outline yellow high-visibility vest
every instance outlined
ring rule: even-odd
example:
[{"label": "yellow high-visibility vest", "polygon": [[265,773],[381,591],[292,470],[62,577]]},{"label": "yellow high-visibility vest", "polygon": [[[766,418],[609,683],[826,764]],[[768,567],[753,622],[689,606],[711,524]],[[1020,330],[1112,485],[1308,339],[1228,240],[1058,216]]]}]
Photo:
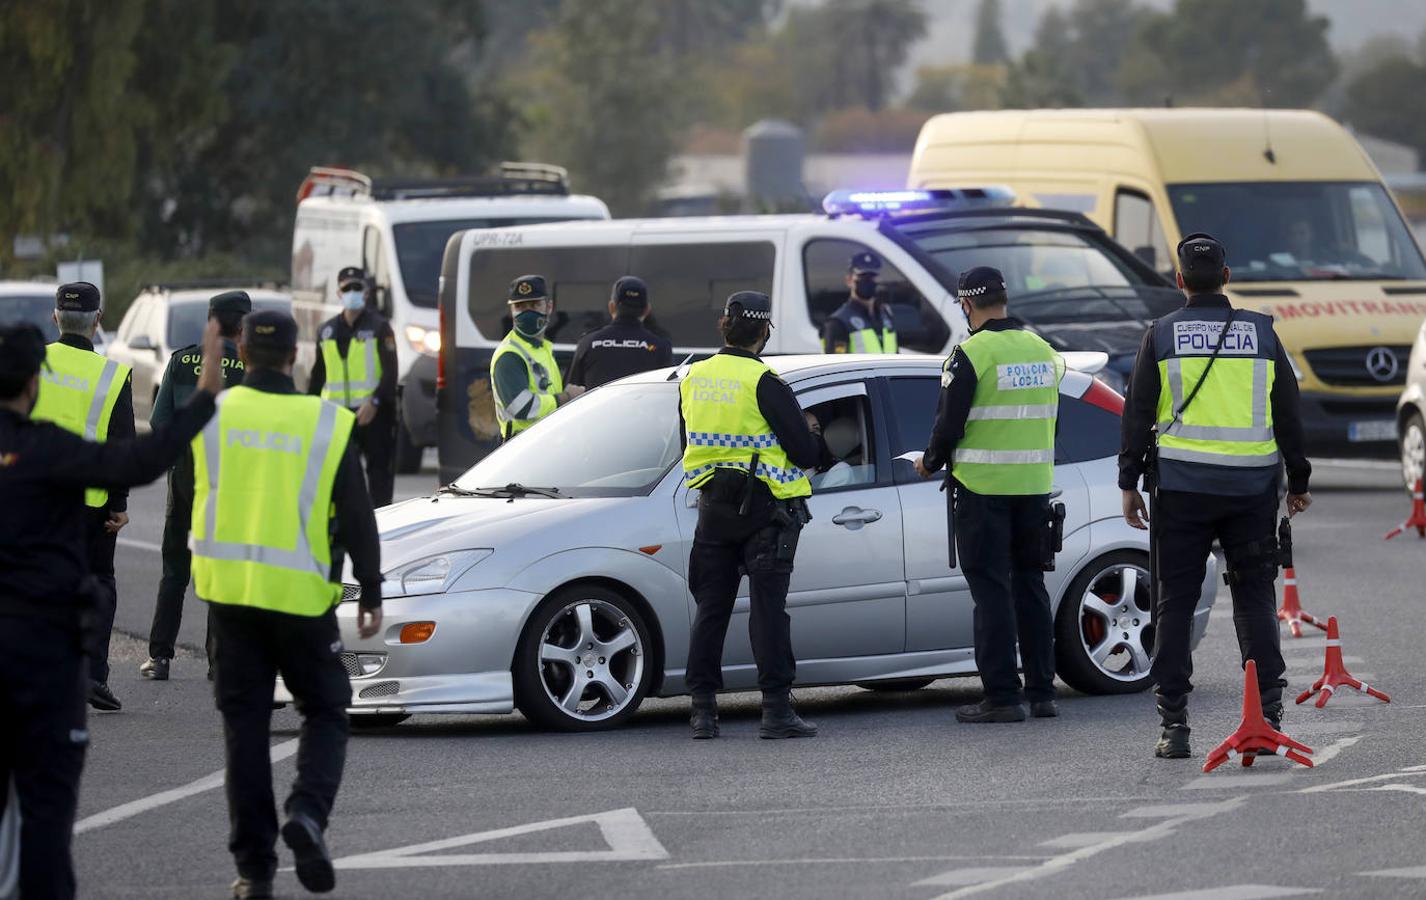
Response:
[{"label": "yellow high-visibility vest", "polygon": [[[507,439],[523,431],[558,407],[556,396],[564,390],[562,378],[549,341],[541,341],[537,347],[512,330],[496,348],[490,361],[491,383],[497,421],[503,438]],[[501,397],[494,378],[496,364],[500,358],[510,353],[518,354],[525,361],[529,386],[513,398]],[[535,406],[526,412],[532,400]]]},{"label": "yellow high-visibility vest", "polygon": [[347,409],[355,409],[374,396],[382,376],[380,356],[377,350],[377,338],[359,339],[354,334],[348,345],[346,356],[341,356],[336,339],[319,340],[319,349],[323,358],[326,378],[321,391],[321,398],[338,404]]},{"label": "yellow high-visibility vest", "polygon": [[[96,353],[56,342],[47,345],[46,366],[42,367],[38,400],[31,414],[34,419],[52,422],[70,432],[92,441],[103,442],[107,440],[111,417],[119,396],[130,375],[130,367],[105,358]],[[90,488],[85,491],[85,504],[92,508],[103,508],[108,500],[107,490]]]},{"label": "yellow high-visibility vest", "polygon": [[959,348],[976,372],[976,388],[963,435],[953,451],[952,472],[955,479],[973,493],[995,495],[1023,495],[1050,494],[1053,481],[1055,427],[1058,408],[1058,386],[1065,370],[1062,358],[1042,338],[1027,331],[1016,329],[1000,331],[980,331],[960,343]]}]

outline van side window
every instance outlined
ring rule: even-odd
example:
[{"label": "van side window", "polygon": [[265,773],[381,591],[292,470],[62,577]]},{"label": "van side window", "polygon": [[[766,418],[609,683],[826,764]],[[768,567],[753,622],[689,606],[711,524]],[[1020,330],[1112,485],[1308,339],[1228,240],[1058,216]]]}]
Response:
[{"label": "van side window", "polygon": [[1113,234],[1115,239],[1146,263],[1162,273],[1173,274],[1173,264],[1159,220],[1151,200],[1145,195],[1137,191],[1122,188],[1117,191],[1115,199]]},{"label": "van side window", "polygon": [[389,269],[382,244],[380,231],[377,227],[369,225],[364,229],[363,238],[362,265],[374,284],[377,310],[389,320],[392,316],[392,305]]},{"label": "van side window", "polygon": [[[908,350],[931,353],[941,353],[950,335],[950,329],[937,311],[896,267],[884,260],[878,283],[878,298],[890,307],[897,328],[899,345]],[[836,239],[814,239],[805,244],[803,255],[805,285],[808,313],[820,337],[823,324],[849,297],[846,279],[851,258],[857,253],[871,251],[868,247],[858,242]]]},{"label": "van side window", "polygon": [[[608,322],[607,305],[613,282],[630,271],[628,245],[610,246],[483,248],[472,255],[470,267],[470,295],[467,300],[470,315],[483,336],[493,342],[502,339],[512,325],[507,303],[509,284],[519,275],[540,274],[546,277],[555,301],[555,310],[547,334],[551,340],[571,344],[584,334]],[[661,297],[651,289],[654,310],[660,309]]]},{"label": "van side window", "polygon": [[[648,286],[652,312],[646,323],[654,332],[670,339],[676,347],[716,347],[722,344],[717,325],[726,298],[736,291],[751,290],[773,295],[773,278],[776,255],[774,245],[766,240],[693,244],[637,244],[631,248],[628,273],[642,278]],[[606,283],[603,296],[606,302],[612,283]]]}]

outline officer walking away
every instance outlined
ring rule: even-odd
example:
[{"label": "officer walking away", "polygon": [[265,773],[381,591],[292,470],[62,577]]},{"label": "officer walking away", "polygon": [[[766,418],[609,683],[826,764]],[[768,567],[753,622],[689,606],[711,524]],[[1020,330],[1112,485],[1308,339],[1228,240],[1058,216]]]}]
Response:
[{"label": "officer walking away", "polygon": [[628,375],[673,365],[671,341],[653,333],[643,323],[651,311],[648,289],[643,280],[633,276],[625,276],[615,281],[608,307],[613,323],[580,338],[568,374],[568,381],[591,389]]},{"label": "officer walking away", "polygon": [[[91,488],[117,489],[153,481],[175,462],[211,415],[219,381],[221,349],[215,326],[204,337],[204,357],[212,374],[200,379],[194,396],[168,423],[143,438],[97,443],[31,416],[39,396],[47,351],[41,331],[29,324],[0,327],[0,706],[6,720],[0,731],[0,785],[14,784],[21,820],[19,890],[23,898],[71,898],[76,888],[70,849],[80,780],[88,738],[85,703],[90,687],[85,634],[103,623],[98,607],[109,600],[89,572],[88,533],[93,509],[84,496]],[[0,808],[6,803],[6,790],[0,790]]]},{"label": "officer walking away", "polygon": [[692,695],[691,726],[695,740],[718,736],[716,693],[722,688],[722,651],[739,584],[745,572],[750,580],[751,605],[749,629],[762,697],[761,739],[814,737],[818,729],[795,713],[790,692],[796,666],[786,601],[800,530],[811,519],[804,499],[812,493],[806,471],[831,460],[823,441],[810,430],[792,390],[758,357],[769,336],[772,303],[766,294],[743,290],[728,296],[720,325],[725,345],[715,356],[692,365],[681,383],[681,411],[686,447],[682,463],[688,488],[700,490],[698,519],[689,561],[689,586],[698,606],[690,637],[685,681]]},{"label": "officer walking away", "polygon": [[375,507],[389,506],[393,498],[396,430],[396,379],[398,368],[394,331],[388,321],[368,305],[368,282],[361,267],[346,267],[339,272],[338,281],[342,312],[322,325],[319,331],[316,359],[309,380],[308,392],[356,413],[353,437],[364,461],[371,500]]},{"label": "officer walking away", "polygon": [[1231,276],[1223,246],[1210,235],[1195,232],[1178,244],[1178,286],[1187,294],[1186,306],[1157,321],[1144,337],[1133,372],[1123,417],[1119,480],[1125,520],[1142,530],[1148,515],[1137,487],[1141,475],[1155,500],[1152,538],[1161,592],[1154,609],[1155,643],[1151,673],[1163,729],[1154,755],[1174,759],[1190,756],[1187,700],[1191,685],[1190,627],[1214,539],[1223,547],[1242,660],[1256,660],[1262,709],[1275,728],[1280,728],[1285,666],[1280,650],[1274,583],[1278,564],[1275,536],[1281,467],[1286,463],[1288,515],[1304,511],[1311,504],[1297,381],[1269,316],[1232,307],[1222,289]]},{"label": "officer walking away", "polygon": [[[140,675],[146,680],[168,681],[191,571],[191,556],[187,545],[193,501],[193,462],[191,452],[186,452],[168,474],[168,495],[161,548],[162,568],[150,633],[148,658],[140,667]],[[202,347],[195,344],[175,351],[165,368],[149,423],[155,428],[167,423],[195,392],[202,370]],[[244,290],[221,293],[210,298],[208,320],[217,322],[223,341],[222,375],[224,388],[240,383],[243,371],[236,344],[244,316],[251,312],[251,298]],[[212,654],[210,630],[205,642],[209,660],[209,676],[211,681]]]},{"label": "officer walking away", "polygon": [[[94,353],[93,341],[103,312],[99,288],[85,281],[62,285],[58,290],[54,318],[60,332],[59,340],[48,346],[39,399],[32,414],[37,420],[54,422],[72,433],[93,441],[131,438],[135,434],[130,368]],[[118,711],[123,706],[108,687],[110,639],[117,603],[114,557],[118,532],[128,523],[126,486],[109,491],[96,487],[86,491],[85,501],[90,510],[86,535],[90,573],[97,581],[104,595],[96,610],[96,629],[92,647],[88,704],[100,711]]]},{"label": "officer walking away", "polygon": [[[1055,536],[1049,496],[1053,483],[1054,444],[1062,361],[1048,344],[1007,313],[1008,298],[1002,274],[992,267],[975,267],[961,274],[957,295],[972,333],[958,345],[943,367],[943,387],[928,447],[915,468],[925,478],[949,462],[950,533],[973,598],[975,659],[985,693],[982,702],[957,709],[957,721],[973,723],[1025,721],[1024,699],[1029,699],[1031,715],[1041,718],[1058,716],[1054,684],[1053,623],[1043,572],[1053,566]],[[1016,664],[1017,641],[1026,677],[1023,691]]]},{"label": "officer walking away", "polygon": [[514,326],[494,351],[491,361],[491,383],[497,421],[500,426],[502,441],[507,441],[556,409],[585,392],[585,388],[575,382],[565,387],[555,360],[552,345],[543,337],[553,308],[545,277],[538,275],[523,275],[514,279],[510,286],[508,300]]},{"label": "officer walking away", "polygon": [[877,301],[878,278],[883,263],[875,253],[865,251],[853,255],[846,280],[850,298],[825,322],[823,330],[823,346],[826,353],[855,353],[894,354],[898,352],[898,339],[893,317],[887,305]]}]

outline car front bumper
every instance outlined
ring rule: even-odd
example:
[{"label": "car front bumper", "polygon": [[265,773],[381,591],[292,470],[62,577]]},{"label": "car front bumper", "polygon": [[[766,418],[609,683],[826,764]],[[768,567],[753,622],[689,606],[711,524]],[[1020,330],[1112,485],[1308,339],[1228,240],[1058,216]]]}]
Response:
[{"label": "car front bumper", "polygon": [[1304,392],[1301,396],[1301,411],[1308,452],[1315,456],[1390,456],[1396,452],[1396,396],[1360,396],[1319,392]]}]

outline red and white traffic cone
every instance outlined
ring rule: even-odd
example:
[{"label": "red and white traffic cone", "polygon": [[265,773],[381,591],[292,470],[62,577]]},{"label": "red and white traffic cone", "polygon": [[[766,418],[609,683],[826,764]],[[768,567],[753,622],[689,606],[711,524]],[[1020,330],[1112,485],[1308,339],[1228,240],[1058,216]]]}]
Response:
[{"label": "red and white traffic cone", "polygon": [[1426,496],[1423,492],[1423,479],[1418,478],[1412,493],[1413,500],[1410,515],[1403,523],[1387,533],[1383,538],[1389,540],[1403,533],[1407,530],[1413,528],[1417,531],[1419,536],[1426,538]]},{"label": "red and white traffic cone", "polygon": [[1244,767],[1250,765],[1253,757],[1260,754],[1275,754],[1311,768],[1314,762],[1306,756],[1314,753],[1311,748],[1292,739],[1273,728],[1263,715],[1255,661],[1249,659],[1244,666],[1245,682],[1242,719],[1238,729],[1208,755],[1202,770],[1206,774],[1228,760],[1242,755]]},{"label": "red and white traffic cone", "polygon": [[1354,678],[1345,668],[1341,650],[1337,618],[1333,616],[1328,619],[1325,665],[1323,676],[1313,684],[1311,688],[1297,698],[1296,703],[1301,705],[1315,693],[1320,694],[1314,705],[1318,708],[1323,708],[1338,687],[1347,686],[1389,703],[1390,699],[1388,695]]},{"label": "red and white traffic cone", "polygon": [[1301,608],[1295,569],[1290,566],[1284,569],[1284,586],[1281,606],[1277,613],[1279,621],[1288,623],[1293,637],[1299,639],[1302,635],[1301,624],[1305,622],[1325,631],[1327,627],[1319,619],[1305,612]]}]

